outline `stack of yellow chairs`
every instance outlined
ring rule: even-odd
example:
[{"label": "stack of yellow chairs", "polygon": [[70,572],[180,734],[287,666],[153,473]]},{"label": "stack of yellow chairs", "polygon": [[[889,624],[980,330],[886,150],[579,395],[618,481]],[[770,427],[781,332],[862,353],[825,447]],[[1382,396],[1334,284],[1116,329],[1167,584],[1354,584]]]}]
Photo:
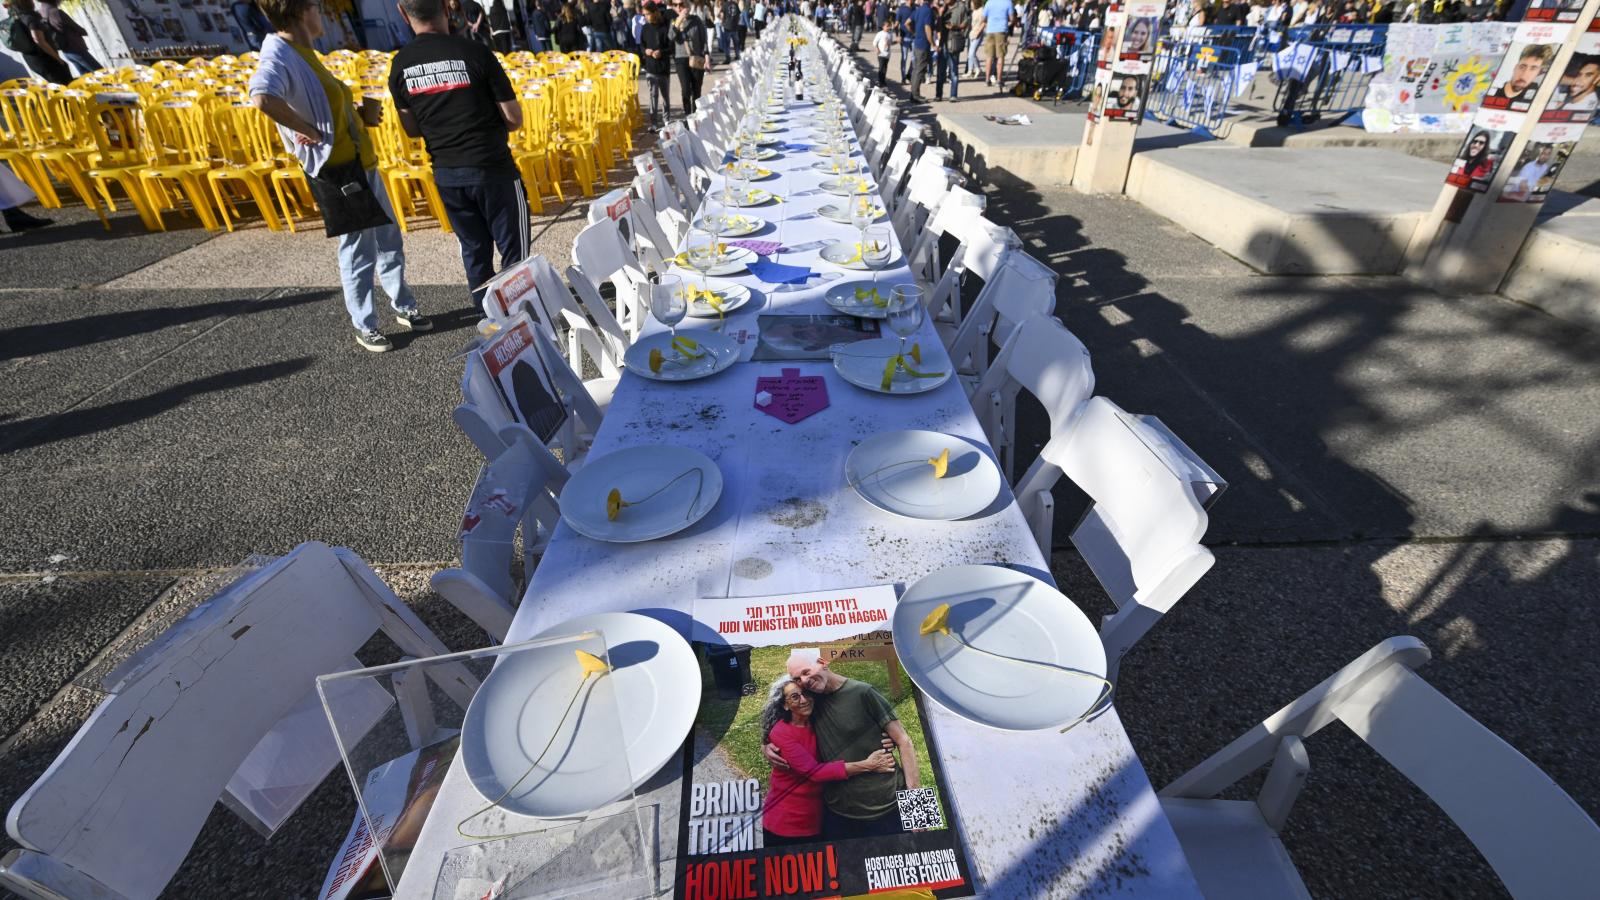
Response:
[{"label": "stack of yellow chairs", "polygon": [[[302,170],[267,118],[250,104],[246,85],[258,61],[255,53],[107,68],[81,76],[66,88],[26,78],[0,83],[0,165],[9,165],[47,207],[60,207],[66,189],[110,227],[107,211],[116,212],[118,201],[132,203],[147,229],[165,229],[164,211],[192,211],[206,228],[233,230],[242,199],[253,202],[270,229],[295,228],[296,218],[313,214],[314,202]],[[643,119],[637,99],[638,58],[626,52],[574,53],[517,51],[501,57],[523,109],[524,127],[511,136],[511,147],[533,208],[542,213],[546,196],[564,202],[568,184],[593,197],[605,173],[626,160]],[[391,53],[336,51],[323,55],[327,68],[352,87],[353,94],[385,96],[384,123],[371,130],[385,184],[402,229],[428,217],[450,230],[422,142],[405,134],[386,92]]]}]

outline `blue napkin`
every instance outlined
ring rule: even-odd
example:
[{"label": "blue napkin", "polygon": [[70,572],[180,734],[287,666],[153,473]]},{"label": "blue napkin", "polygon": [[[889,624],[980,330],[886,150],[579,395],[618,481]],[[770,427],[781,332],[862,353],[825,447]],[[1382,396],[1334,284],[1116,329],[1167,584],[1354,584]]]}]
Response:
[{"label": "blue napkin", "polygon": [[747,264],[748,270],[764,283],[773,284],[802,284],[814,274],[810,268],[776,263],[764,257],[757,256],[756,260]]},{"label": "blue napkin", "polygon": [[733,151],[727,151],[723,159],[723,164],[729,164],[735,162],[736,156]]},{"label": "blue napkin", "polygon": [[806,143],[784,142],[780,146],[782,150],[798,151],[810,151],[811,145]]}]

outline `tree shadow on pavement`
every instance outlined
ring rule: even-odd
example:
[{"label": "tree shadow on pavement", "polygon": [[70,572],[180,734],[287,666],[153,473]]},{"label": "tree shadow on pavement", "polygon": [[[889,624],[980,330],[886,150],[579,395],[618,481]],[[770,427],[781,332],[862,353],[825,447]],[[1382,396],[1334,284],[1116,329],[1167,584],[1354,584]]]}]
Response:
[{"label": "tree shadow on pavement", "polygon": [[65,412],[0,423],[0,456],[55,442],[113,429],[152,417],[178,406],[196,395],[227,390],[284,377],[309,367],[314,361],[314,357],[299,357],[279,362],[239,368],[225,373],[194,379],[144,396],[97,406],[73,409]]},{"label": "tree shadow on pavement", "polygon": [[327,299],[324,293],[304,292],[257,299],[247,297],[191,304],[148,307],[97,314],[42,324],[21,326],[0,330],[0,361],[28,356],[32,357],[148,333],[201,321],[215,317],[266,312],[308,304]]}]

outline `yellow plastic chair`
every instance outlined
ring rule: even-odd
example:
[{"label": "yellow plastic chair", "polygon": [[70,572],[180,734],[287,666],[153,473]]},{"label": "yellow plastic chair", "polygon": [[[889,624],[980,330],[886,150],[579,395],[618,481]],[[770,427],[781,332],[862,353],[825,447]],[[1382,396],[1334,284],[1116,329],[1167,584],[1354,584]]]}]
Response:
[{"label": "yellow plastic chair", "polygon": [[94,210],[106,229],[110,229],[109,220],[87,178],[87,173],[98,157],[98,151],[91,133],[88,108],[89,94],[80,90],[64,89],[46,94],[44,98],[45,119],[37,131],[32,158],[46,182],[53,177],[68,185],[84,205]]},{"label": "yellow plastic chair", "polygon": [[543,212],[543,197],[552,192],[563,203],[565,198],[560,186],[561,172],[558,156],[550,145],[551,123],[551,105],[548,98],[536,91],[520,95],[519,101],[523,114],[523,127],[512,134],[513,156],[525,186],[527,195],[535,212]]},{"label": "yellow plastic chair", "polygon": [[0,163],[9,164],[14,174],[30,188],[45,208],[59,208],[61,204],[49,180],[33,157],[33,152],[37,149],[39,125],[43,118],[42,95],[23,88],[0,88]]},{"label": "yellow plastic chair", "polygon": [[215,105],[211,115],[212,134],[220,152],[220,167],[212,169],[207,175],[218,210],[228,231],[233,231],[233,220],[239,213],[224,188],[243,188],[254,202],[271,231],[283,230],[267,181],[276,167],[274,155],[263,129],[264,115],[246,102]]},{"label": "yellow plastic chair", "polygon": [[109,188],[114,185],[120,188],[135,208],[146,228],[152,232],[165,229],[145,191],[140,174],[146,163],[144,129],[142,111],[136,94],[102,93],[91,97],[88,104],[90,132],[97,146],[92,166],[85,174],[111,209],[116,210]]},{"label": "yellow plastic chair", "polygon": [[149,147],[149,164],[139,174],[159,221],[162,209],[178,207],[167,187],[174,184],[207,230],[219,230],[221,226],[207,197],[206,179],[211,167],[205,127],[205,112],[193,99],[175,99],[161,102],[145,109],[145,124]]},{"label": "yellow plastic chair", "polygon": [[379,159],[379,167],[395,213],[396,223],[403,232],[408,230],[408,218],[414,213],[434,218],[445,233],[453,233],[443,203],[433,179],[431,167],[421,140],[406,135],[400,125],[391,99],[386,98],[382,123],[372,133]]}]

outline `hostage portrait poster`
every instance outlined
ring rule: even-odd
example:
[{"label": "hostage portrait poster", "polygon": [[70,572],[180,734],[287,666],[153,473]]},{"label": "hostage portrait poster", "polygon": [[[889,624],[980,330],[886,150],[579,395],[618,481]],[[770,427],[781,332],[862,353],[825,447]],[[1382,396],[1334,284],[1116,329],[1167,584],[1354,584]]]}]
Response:
[{"label": "hostage portrait poster", "polygon": [[933,740],[923,727],[924,701],[895,656],[890,626],[897,593],[888,585],[823,592],[696,601],[693,618],[694,645],[702,667],[702,701],[685,755],[674,897],[684,900],[726,900],[773,897],[816,898],[846,897],[893,889],[922,889],[942,898],[971,896],[971,879]]}]

